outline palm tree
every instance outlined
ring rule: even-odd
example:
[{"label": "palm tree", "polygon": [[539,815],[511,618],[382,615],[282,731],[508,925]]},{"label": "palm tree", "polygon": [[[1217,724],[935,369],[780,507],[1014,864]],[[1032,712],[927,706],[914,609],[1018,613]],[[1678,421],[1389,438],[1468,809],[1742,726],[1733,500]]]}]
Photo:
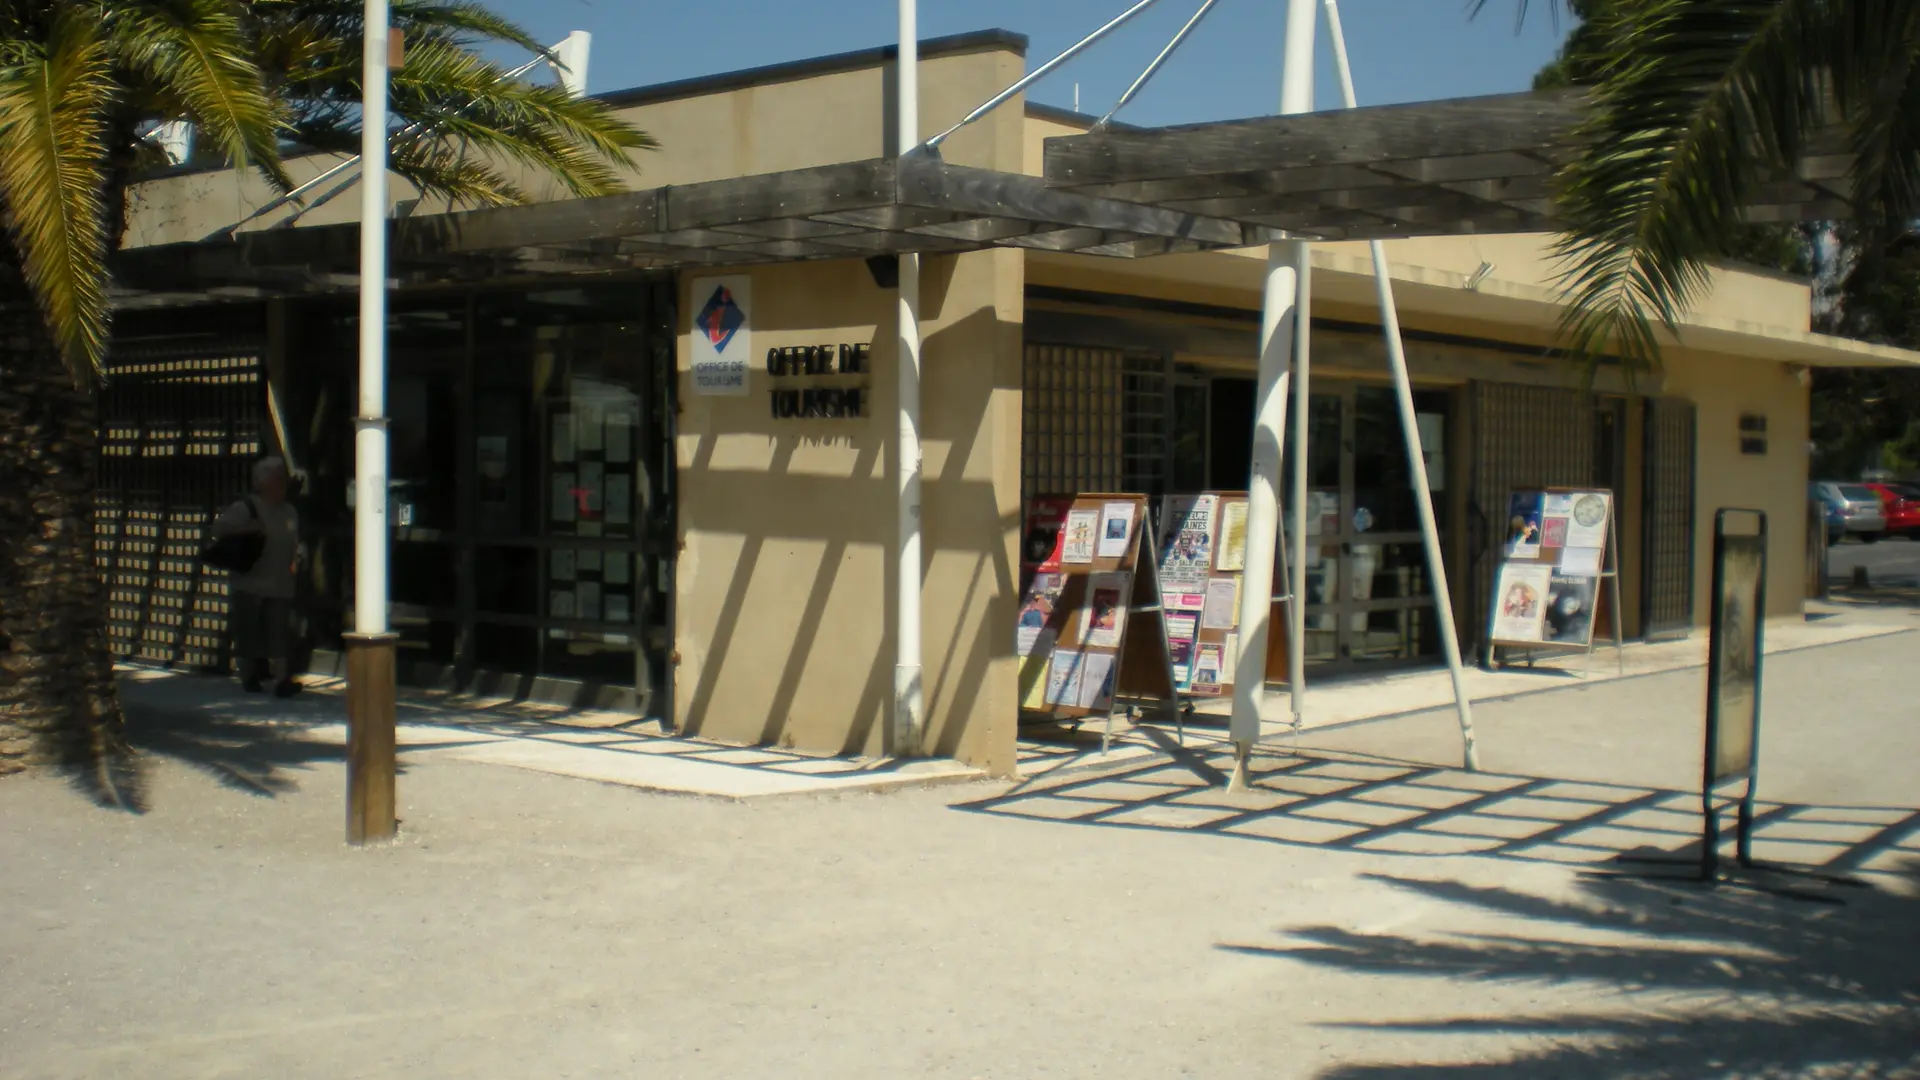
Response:
[{"label": "palm tree", "polygon": [[1571,302],[1565,325],[1571,348],[1588,356],[1611,350],[1640,365],[1658,362],[1660,328],[1677,333],[1680,313],[1707,288],[1709,260],[1738,250],[1745,234],[1743,210],[1777,179],[1790,176],[1816,140],[1838,135],[1854,159],[1848,180],[1850,213],[1867,231],[1899,228],[1920,210],[1920,5],[1907,0],[1606,0],[1575,5],[1593,16],[1580,30],[1592,105],[1580,132],[1584,148],[1559,171],[1556,203],[1565,231],[1557,246],[1567,268],[1563,282]]},{"label": "palm tree", "polygon": [[[106,629],[105,587],[94,569],[91,537],[97,441],[95,402],[110,334],[109,269],[125,231],[128,187],[163,157],[152,132],[159,123],[185,120],[233,167],[258,169],[283,191],[291,188],[281,157],[287,149],[356,150],[363,29],[360,0],[0,0],[0,214],[6,232],[0,264],[0,599],[0,774],[38,760],[97,765],[125,748]],[[460,205],[527,201],[514,172],[544,175],[575,196],[619,191],[633,152],[655,144],[598,103],[512,79],[476,50],[497,43],[545,53],[525,32],[476,4],[451,0],[395,0],[392,19],[407,41],[405,62],[392,81],[393,171],[423,192]]]}]

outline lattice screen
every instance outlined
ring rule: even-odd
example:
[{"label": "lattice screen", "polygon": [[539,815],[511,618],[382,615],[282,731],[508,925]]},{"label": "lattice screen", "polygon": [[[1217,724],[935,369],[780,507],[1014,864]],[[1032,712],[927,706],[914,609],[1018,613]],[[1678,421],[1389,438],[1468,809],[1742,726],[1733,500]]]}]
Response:
[{"label": "lattice screen", "polygon": [[101,404],[101,464],[96,516],[96,562],[109,589],[110,633],[116,655],[149,662],[209,666],[225,664],[226,573],[199,567],[196,556],[211,516],[248,489],[252,460],[272,451],[263,374],[264,322],[258,308],[232,308],[145,316],[131,313],[120,318]]}]

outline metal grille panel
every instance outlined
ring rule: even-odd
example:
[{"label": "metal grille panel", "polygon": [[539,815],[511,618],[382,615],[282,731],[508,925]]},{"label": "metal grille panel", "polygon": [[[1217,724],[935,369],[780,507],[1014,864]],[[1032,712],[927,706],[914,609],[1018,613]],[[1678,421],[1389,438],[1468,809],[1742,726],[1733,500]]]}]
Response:
[{"label": "metal grille panel", "polygon": [[1123,439],[1122,353],[1108,350],[1030,345],[1025,350],[1024,377],[1022,471],[1023,497],[1088,490],[1119,490]]},{"label": "metal grille panel", "polygon": [[95,525],[97,565],[109,589],[109,634],[117,656],[155,663],[224,666],[227,574],[201,568],[196,557],[211,515],[248,488],[250,462],[271,450],[261,358],[265,339],[263,314],[258,307],[124,315],[118,320],[106,386],[101,395],[101,466]]},{"label": "metal grille panel", "polygon": [[1472,493],[1477,543],[1473,550],[1473,634],[1483,640],[1509,494],[1516,489],[1594,484],[1594,407],[1592,395],[1577,390],[1478,381],[1474,386],[1476,458]]},{"label": "metal grille panel", "polygon": [[1696,406],[1684,399],[1656,399],[1649,403],[1646,458],[1647,508],[1644,598],[1648,636],[1685,636],[1693,624]]}]

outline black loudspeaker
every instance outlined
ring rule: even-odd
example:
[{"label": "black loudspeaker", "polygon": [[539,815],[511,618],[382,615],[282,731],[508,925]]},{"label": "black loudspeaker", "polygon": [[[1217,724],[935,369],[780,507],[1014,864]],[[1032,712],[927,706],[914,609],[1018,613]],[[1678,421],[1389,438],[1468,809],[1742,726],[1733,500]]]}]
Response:
[{"label": "black loudspeaker", "polygon": [[897,289],[899,282],[899,268],[898,257],[893,255],[877,255],[866,258],[866,264],[877,287],[884,289]]}]

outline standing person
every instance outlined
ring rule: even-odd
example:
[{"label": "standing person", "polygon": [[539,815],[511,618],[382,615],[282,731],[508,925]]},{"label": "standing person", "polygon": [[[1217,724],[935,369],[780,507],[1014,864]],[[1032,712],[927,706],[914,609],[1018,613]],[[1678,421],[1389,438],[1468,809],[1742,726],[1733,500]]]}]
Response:
[{"label": "standing person", "polygon": [[290,697],[302,688],[290,675],[291,618],[299,550],[298,514],[287,498],[291,480],[283,458],[272,456],[257,461],[252,470],[253,494],[234,503],[215,520],[212,530],[216,537],[249,531],[264,536],[263,553],[250,569],[232,574],[230,581],[229,636],[239,656],[244,687],[249,692],[261,692],[261,666],[268,666],[276,697]]}]

